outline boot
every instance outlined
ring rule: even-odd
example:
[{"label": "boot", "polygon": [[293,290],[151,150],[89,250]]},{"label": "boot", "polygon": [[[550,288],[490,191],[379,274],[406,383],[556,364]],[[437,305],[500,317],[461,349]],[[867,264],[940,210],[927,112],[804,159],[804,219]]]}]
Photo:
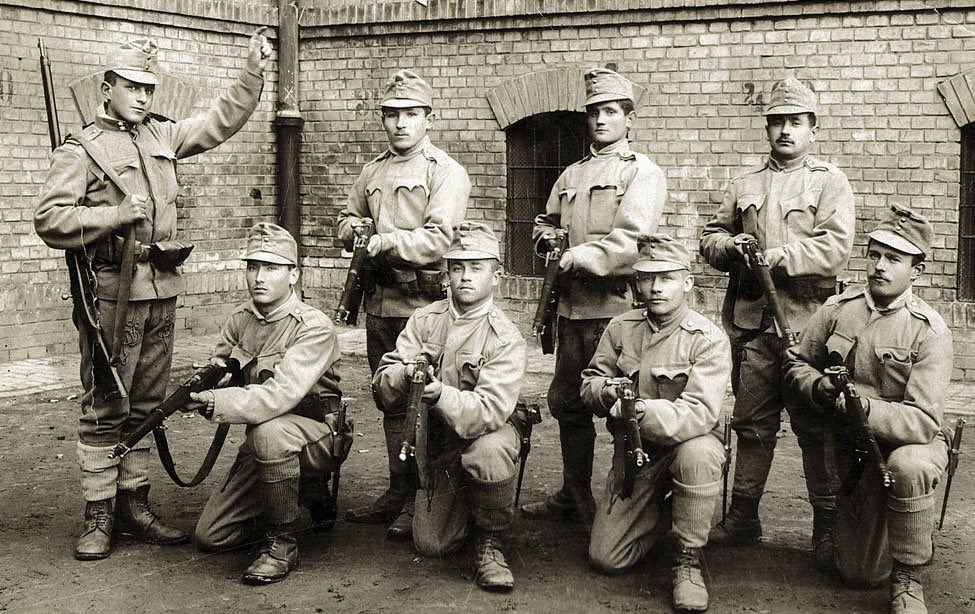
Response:
[{"label": "boot", "polygon": [[891,614],[927,614],[927,609],[925,604],[921,580],[921,567],[903,564],[895,560],[891,577]]},{"label": "boot", "polygon": [[591,525],[595,516],[595,502],[591,489],[592,470],[595,439],[595,429],[591,422],[587,424],[576,424],[560,420],[559,427],[563,466],[563,485],[561,490],[540,503],[528,504],[521,507],[522,514],[528,518],[559,520],[570,518],[587,525]]},{"label": "boot", "polygon": [[828,572],[835,569],[836,546],[833,531],[835,519],[835,510],[826,508],[814,507],[812,543],[812,553],[816,565],[821,571]]},{"label": "boot", "polygon": [[85,515],[85,527],[77,542],[75,554],[75,559],[84,561],[104,559],[109,556],[111,549],[111,538],[114,518],[113,513],[113,501],[109,499],[86,502]]},{"label": "boot", "polygon": [[762,527],[758,515],[759,499],[748,498],[732,494],[732,502],[726,520],[711,529],[708,539],[708,544],[718,547],[747,545],[759,543],[762,534]]},{"label": "boot", "polygon": [[678,610],[689,611],[705,611],[709,604],[709,595],[701,572],[700,557],[700,550],[696,548],[688,548],[681,546],[677,555],[674,567],[672,568],[673,588],[672,596],[674,608]]},{"label": "boot", "polygon": [[373,524],[387,524],[398,518],[407,502],[412,499],[415,491],[411,481],[410,465],[399,460],[399,455],[406,415],[395,415],[393,416],[384,416],[383,423],[386,445],[390,479],[389,488],[367,508],[361,511],[351,510],[346,514],[346,519],[352,523]]},{"label": "boot", "polygon": [[158,516],[153,513],[148,502],[148,496],[149,486],[143,486],[134,491],[119,490],[117,497],[116,515],[118,520],[116,527],[120,534],[132,537],[151,544],[168,545],[176,545],[186,543],[190,540],[190,536],[187,532],[165,525]]},{"label": "boot", "polygon": [[249,584],[265,584],[277,582],[285,579],[292,569],[298,566],[298,551],[296,539],[289,532],[291,525],[268,525],[265,543],[255,561],[247,568],[242,577],[243,582]]},{"label": "boot", "polygon": [[414,515],[414,501],[410,501],[403,506],[400,513],[388,528],[385,535],[386,539],[393,541],[406,541],[412,538],[412,530]]},{"label": "boot", "polygon": [[512,574],[500,548],[500,534],[492,531],[478,530],[474,557],[475,581],[480,588],[493,592],[507,592],[512,590],[514,583]]}]

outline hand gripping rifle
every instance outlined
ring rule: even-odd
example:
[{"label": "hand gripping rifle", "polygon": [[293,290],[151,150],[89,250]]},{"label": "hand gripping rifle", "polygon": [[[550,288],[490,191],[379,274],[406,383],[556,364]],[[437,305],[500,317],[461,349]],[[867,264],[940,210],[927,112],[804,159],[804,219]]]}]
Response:
[{"label": "hand gripping rifle", "polygon": [[554,238],[548,239],[548,250],[545,256],[545,275],[532,325],[532,334],[540,343],[544,354],[554,354],[555,342],[553,332],[557,314],[560,295],[558,280],[560,270],[559,263],[566,246],[567,238],[564,230],[557,230]]},{"label": "hand gripping rifle", "polygon": [[771,276],[770,269],[757,239],[751,238],[743,241],[737,241],[744,249],[748,257],[748,266],[757,277],[760,285],[766,297],[776,328],[777,334],[785,344],[785,350],[798,344],[798,337],[789,324],[784,310],[779,301],[777,292]]},{"label": "hand gripping rifle", "polygon": [[941,530],[943,525],[953,478],[957,468],[960,453],[960,449],[962,434],[966,422],[963,418],[958,418],[956,423],[949,453],[949,461],[947,469],[947,478],[944,497],[939,522],[939,530]]},{"label": "hand gripping rifle", "polygon": [[427,410],[422,398],[427,381],[427,373],[429,365],[429,358],[421,353],[414,361],[414,368],[409,389],[406,413],[406,421],[399,457],[400,461],[405,462],[410,458],[415,458],[418,431],[423,421],[422,413]]},{"label": "hand gripping rifle", "polygon": [[632,496],[637,474],[648,461],[649,457],[643,450],[639,422],[636,416],[635,404],[636,400],[632,381],[624,377],[616,380],[619,394],[621,418],[624,422],[624,445],[625,455],[623,469],[623,476],[619,496],[624,500]]},{"label": "hand gripping rifle", "polygon": [[375,226],[374,221],[368,218],[363,218],[362,223],[353,227],[355,236],[353,244],[353,253],[340,301],[335,313],[335,320],[351,326],[356,324],[364,293],[364,285],[363,278],[365,266],[368,256],[367,248],[370,237],[374,234]]},{"label": "hand gripping rifle", "polygon": [[220,424],[201,467],[189,482],[182,480],[176,471],[166,438],[164,422],[167,418],[191,402],[190,393],[197,393],[215,388],[228,372],[235,378],[240,378],[240,365],[236,359],[226,358],[227,366],[216,364],[209,364],[198,370],[178,387],[157,407],[151,411],[142,423],[120,443],[116,445],[109,455],[110,458],[122,458],[151,431],[154,435],[160,459],[170,477],[180,487],[192,487],[198,485],[207,477],[215,462],[229,430],[229,424]]},{"label": "hand gripping rifle", "polygon": [[824,374],[832,379],[844,394],[846,417],[855,430],[855,439],[854,462],[844,480],[842,488],[843,493],[849,495],[854,491],[868,459],[876,469],[883,482],[884,487],[889,489],[893,483],[893,478],[885,463],[885,459],[879,447],[872,427],[869,423],[861,398],[850,377],[847,368],[843,366],[833,366],[825,369]]},{"label": "hand gripping rifle", "polygon": [[[112,360],[112,354],[99,321],[95,304],[94,285],[91,273],[83,254],[73,250],[65,250],[65,257],[69,276],[70,296],[73,302],[72,319],[79,331],[83,329],[83,336],[91,344],[93,385],[100,395],[109,400],[127,398],[127,391]],[[43,41],[39,38],[40,68],[44,93],[48,126],[52,149],[59,147],[62,141],[50,64]]]},{"label": "hand gripping rifle", "polygon": [[527,403],[523,401],[518,401],[516,405],[515,412],[520,427],[521,443],[519,455],[520,459],[520,466],[517,481],[515,501],[515,508],[518,508],[527,459],[531,449],[531,438],[534,425],[540,423],[542,419],[538,404],[536,403]]}]

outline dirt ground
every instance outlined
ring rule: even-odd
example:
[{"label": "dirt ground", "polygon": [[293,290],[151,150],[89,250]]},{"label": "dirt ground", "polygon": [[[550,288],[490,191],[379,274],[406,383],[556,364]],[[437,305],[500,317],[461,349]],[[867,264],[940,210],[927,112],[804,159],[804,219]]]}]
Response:
[{"label": "dirt ground", "polygon": [[[299,538],[302,563],[285,582],[265,587],[248,587],[238,581],[253,556],[253,548],[206,555],[190,545],[168,548],[128,542],[117,543],[110,559],[84,563],[71,558],[83,511],[74,452],[78,389],[67,389],[0,402],[0,507],[0,611],[11,612],[265,612],[515,612],[551,614],[585,612],[670,612],[670,540],[663,540],[650,558],[628,574],[609,577],[593,573],[586,562],[588,532],[579,525],[517,519],[504,547],[516,579],[516,590],[506,595],[484,593],[473,584],[468,549],[443,560],[418,557],[411,545],[384,541],[382,528],[339,521],[331,533],[304,532]],[[756,613],[887,612],[887,589],[851,590],[815,569],[807,553],[811,529],[811,510],[805,501],[800,458],[794,437],[786,426],[782,430],[775,464],[761,511],[766,535],[761,546],[705,551],[705,571],[712,599],[711,613],[752,612]],[[975,456],[962,457],[943,531],[935,532],[936,556],[925,575],[925,593],[931,613],[975,612]],[[340,509],[364,507],[384,489],[386,473],[380,419],[368,392],[365,359],[346,357],[341,364],[344,387],[353,404],[358,435],[342,476]],[[191,529],[213,485],[228,470],[243,434],[239,426],[233,430],[213,476],[200,487],[188,490],[175,487],[156,463],[151,499],[156,510],[172,523]],[[559,487],[561,467],[556,424],[543,409],[546,420],[536,428],[521,501],[535,501]],[[196,416],[175,417],[169,424],[170,442],[185,474],[196,468],[212,435],[212,427]],[[595,486],[601,492],[611,454],[610,437],[600,428]],[[533,373],[524,387],[538,396],[546,388],[549,375]],[[965,447],[975,450],[970,436]]]}]

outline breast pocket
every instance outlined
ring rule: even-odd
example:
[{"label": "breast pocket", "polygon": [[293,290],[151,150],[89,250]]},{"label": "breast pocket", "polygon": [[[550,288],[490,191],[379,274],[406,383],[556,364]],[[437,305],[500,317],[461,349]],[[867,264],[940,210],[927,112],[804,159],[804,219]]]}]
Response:
[{"label": "breast pocket", "polygon": [[254,364],[252,372],[254,378],[251,383],[263,383],[274,376],[276,366],[281,360],[283,353],[275,353],[256,356],[253,361]]},{"label": "breast pocket", "polygon": [[176,155],[171,151],[161,148],[151,152],[151,156],[154,168],[153,171],[156,176],[152,186],[160,192],[156,196],[164,200],[160,205],[175,202],[179,187],[176,174]]},{"label": "breast pocket", "polygon": [[484,361],[483,355],[476,353],[462,352],[457,355],[456,362],[456,366],[458,374],[458,385],[460,390],[467,391],[474,390],[477,384],[480,371]]},{"label": "breast pocket", "polygon": [[604,185],[595,185],[590,188],[590,205],[587,230],[589,234],[607,234],[612,230],[621,192],[620,186],[609,184]]},{"label": "breast pocket", "polygon": [[624,350],[619,353],[616,363],[618,371],[621,375],[634,380],[640,369],[640,359],[633,355]]},{"label": "breast pocket", "polygon": [[827,356],[827,364],[834,366],[845,365],[854,342],[853,340],[838,334],[834,333],[826,340]]},{"label": "breast pocket", "polygon": [[819,192],[804,192],[794,197],[784,200],[780,203],[787,233],[787,242],[808,238],[812,236],[815,223],[815,217],[818,206]]},{"label": "breast pocket", "polygon": [[429,199],[429,189],[425,182],[421,181],[401,183],[395,187],[396,201],[394,216],[396,228],[410,230],[423,226],[424,216]]},{"label": "breast pocket", "polygon": [[656,386],[658,398],[670,401],[676,400],[682,393],[686,387],[689,377],[690,365],[661,365],[651,367],[650,374]]},{"label": "breast pocket", "polygon": [[378,220],[380,215],[383,192],[379,184],[366,186],[365,196],[369,213],[375,220]]},{"label": "breast pocket", "polygon": [[888,346],[884,347],[875,347],[876,358],[882,363],[882,368],[880,392],[884,399],[902,399],[916,355],[910,348]]}]

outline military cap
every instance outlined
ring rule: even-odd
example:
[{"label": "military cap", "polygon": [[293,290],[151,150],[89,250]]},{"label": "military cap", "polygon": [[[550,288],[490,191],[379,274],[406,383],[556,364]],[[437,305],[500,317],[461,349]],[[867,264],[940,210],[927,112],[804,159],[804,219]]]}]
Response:
[{"label": "military cap", "polygon": [[245,253],[242,259],[246,261],[258,261],[276,264],[281,264],[297,266],[297,244],[290,232],[278,225],[271,223],[262,222],[254,225],[248,233]]},{"label": "military cap", "polygon": [[429,84],[414,72],[407,70],[400,70],[393,75],[384,87],[384,94],[380,106],[394,108],[427,107],[432,108],[432,89]]},{"label": "military cap", "polygon": [[764,111],[763,115],[788,115],[806,113],[817,113],[816,98],[814,93],[805,85],[794,77],[789,77],[775,84],[772,89],[769,104]]},{"label": "military cap", "polygon": [[673,271],[684,269],[690,270],[691,262],[691,254],[687,247],[671,236],[666,234],[639,235],[637,242],[640,258],[632,267],[635,271],[648,273]]},{"label": "military cap", "polygon": [[603,68],[594,68],[587,71],[584,75],[586,98],[584,106],[606,102],[626,99],[633,102],[634,98],[632,84],[628,79],[609,69]]},{"label": "military cap", "polygon": [[897,205],[893,205],[891,209],[868,236],[871,239],[884,244],[906,254],[919,255],[929,255],[934,236],[934,229],[932,225],[925,217],[909,208]]},{"label": "military cap", "polygon": [[500,260],[500,254],[499,241],[491,228],[480,222],[465,221],[455,226],[453,230],[453,236],[450,246],[444,255],[444,259],[465,260],[488,259]]},{"label": "military cap", "polygon": [[159,83],[157,75],[158,68],[157,59],[157,45],[152,39],[142,38],[128,41],[105,55],[105,72],[113,72],[123,78],[136,83],[150,85],[155,85]]}]

